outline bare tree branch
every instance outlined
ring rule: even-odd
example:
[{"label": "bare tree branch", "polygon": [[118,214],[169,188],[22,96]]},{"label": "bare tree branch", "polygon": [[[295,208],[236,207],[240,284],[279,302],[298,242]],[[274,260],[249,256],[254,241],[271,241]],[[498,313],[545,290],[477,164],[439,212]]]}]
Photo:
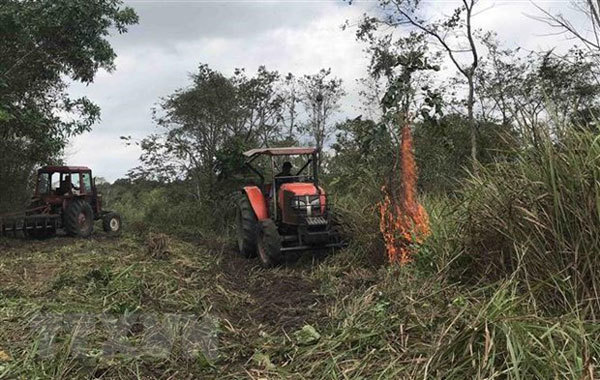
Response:
[{"label": "bare tree branch", "polygon": [[572,2],[588,19],[591,24],[593,35],[594,33],[593,39],[584,35],[585,32],[577,27],[562,14],[552,14],[549,11],[534,3],[532,4],[544,15],[540,16],[528,16],[534,19],[543,22],[553,28],[560,29],[569,34],[574,38],[580,40],[589,48],[600,50],[600,37],[599,33],[600,23],[600,1],[586,0],[586,7],[582,8],[577,4],[572,1]]}]

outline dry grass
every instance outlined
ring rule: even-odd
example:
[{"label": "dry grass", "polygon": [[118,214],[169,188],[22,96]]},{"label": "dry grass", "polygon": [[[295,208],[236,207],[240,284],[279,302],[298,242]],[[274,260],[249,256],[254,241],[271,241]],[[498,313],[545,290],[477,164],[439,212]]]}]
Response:
[{"label": "dry grass", "polygon": [[165,234],[159,233],[149,233],[146,242],[147,247],[147,251],[150,256],[156,259],[167,259],[171,254],[170,248],[171,242],[169,236]]}]

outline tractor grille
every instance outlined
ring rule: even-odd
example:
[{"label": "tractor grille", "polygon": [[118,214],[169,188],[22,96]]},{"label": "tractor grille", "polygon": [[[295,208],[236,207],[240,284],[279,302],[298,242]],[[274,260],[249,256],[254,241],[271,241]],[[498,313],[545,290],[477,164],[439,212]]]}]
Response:
[{"label": "tractor grille", "polygon": [[325,225],[327,224],[327,220],[323,217],[306,217],[306,221],[309,226],[318,226]]},{"label": "tractor grille", "polygon": [[[325,196],[313,195],[308,196],[294,196],[291,200],[291,206],[294,211],[299,215],[303,217],[308,218],[320,216],[324,215],[328,205],[328,203]],[[321,202],[323,199],[325,202],[325,206],[322,206]]]},{"label": "tractor grille", "polygon": [[295,214],[297,218],[291,224],[305,225],[314,229],[320,229],[329,225],[329,213],[332,207],[331,200],[325,193],[321,195],[309,195],[293,196],[288,201],[291,207],[291,212]]}]

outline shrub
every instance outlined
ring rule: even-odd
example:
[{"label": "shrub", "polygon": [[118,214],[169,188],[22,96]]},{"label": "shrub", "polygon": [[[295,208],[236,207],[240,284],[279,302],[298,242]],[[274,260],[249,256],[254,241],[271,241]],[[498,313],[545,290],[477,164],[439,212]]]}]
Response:
[{"label": "shrub", "polygon": [[234,209],[228,196],[212,199],[199,200],[194,197],[185,184],[160,184],[130,183],[125,185],[121,184],[115,184],[104,190],[107,195],[106,208],[115,210],[122,214],[125,225],[130,232],[143,236],[149,231],[173,234],[188,238],[201,238],[216,231],[226,235],[229,231],[230,225],[233,219]]}]

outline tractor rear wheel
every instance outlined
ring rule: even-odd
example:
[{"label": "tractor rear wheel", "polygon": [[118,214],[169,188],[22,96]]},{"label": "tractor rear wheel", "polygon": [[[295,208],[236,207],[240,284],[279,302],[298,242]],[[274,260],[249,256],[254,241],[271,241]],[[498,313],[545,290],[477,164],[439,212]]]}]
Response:
[{"label": "tractor rear wheel", "polygon": [[102,217],[103,230],[106,232],[113,235],[117,235],[120,234],[122,225],[120,215],[114,212],[110,212]]},{"label": "tractor rear wheel", "polygon": [[236,214],[237,238],[239,253],[246,258],[250,258],[256,256],[257,232],[257,220],[253,209],[245,193],[238,201]]},{"label": "tractor rear wheel", "polygon": [[80,199],[76,199],[68,206],[64,213],[64,226],[68,235],[76,237],[87,238],[93,233],[94,218],[93,211],[90,204]]},{"label": "tractor rear wheel", "polygon": [[281,238],[277,227],[273,220],[267,219],[259,222],[257,247],[262,266],[266,268],[270,268],[277,265],[281,262]]}]

